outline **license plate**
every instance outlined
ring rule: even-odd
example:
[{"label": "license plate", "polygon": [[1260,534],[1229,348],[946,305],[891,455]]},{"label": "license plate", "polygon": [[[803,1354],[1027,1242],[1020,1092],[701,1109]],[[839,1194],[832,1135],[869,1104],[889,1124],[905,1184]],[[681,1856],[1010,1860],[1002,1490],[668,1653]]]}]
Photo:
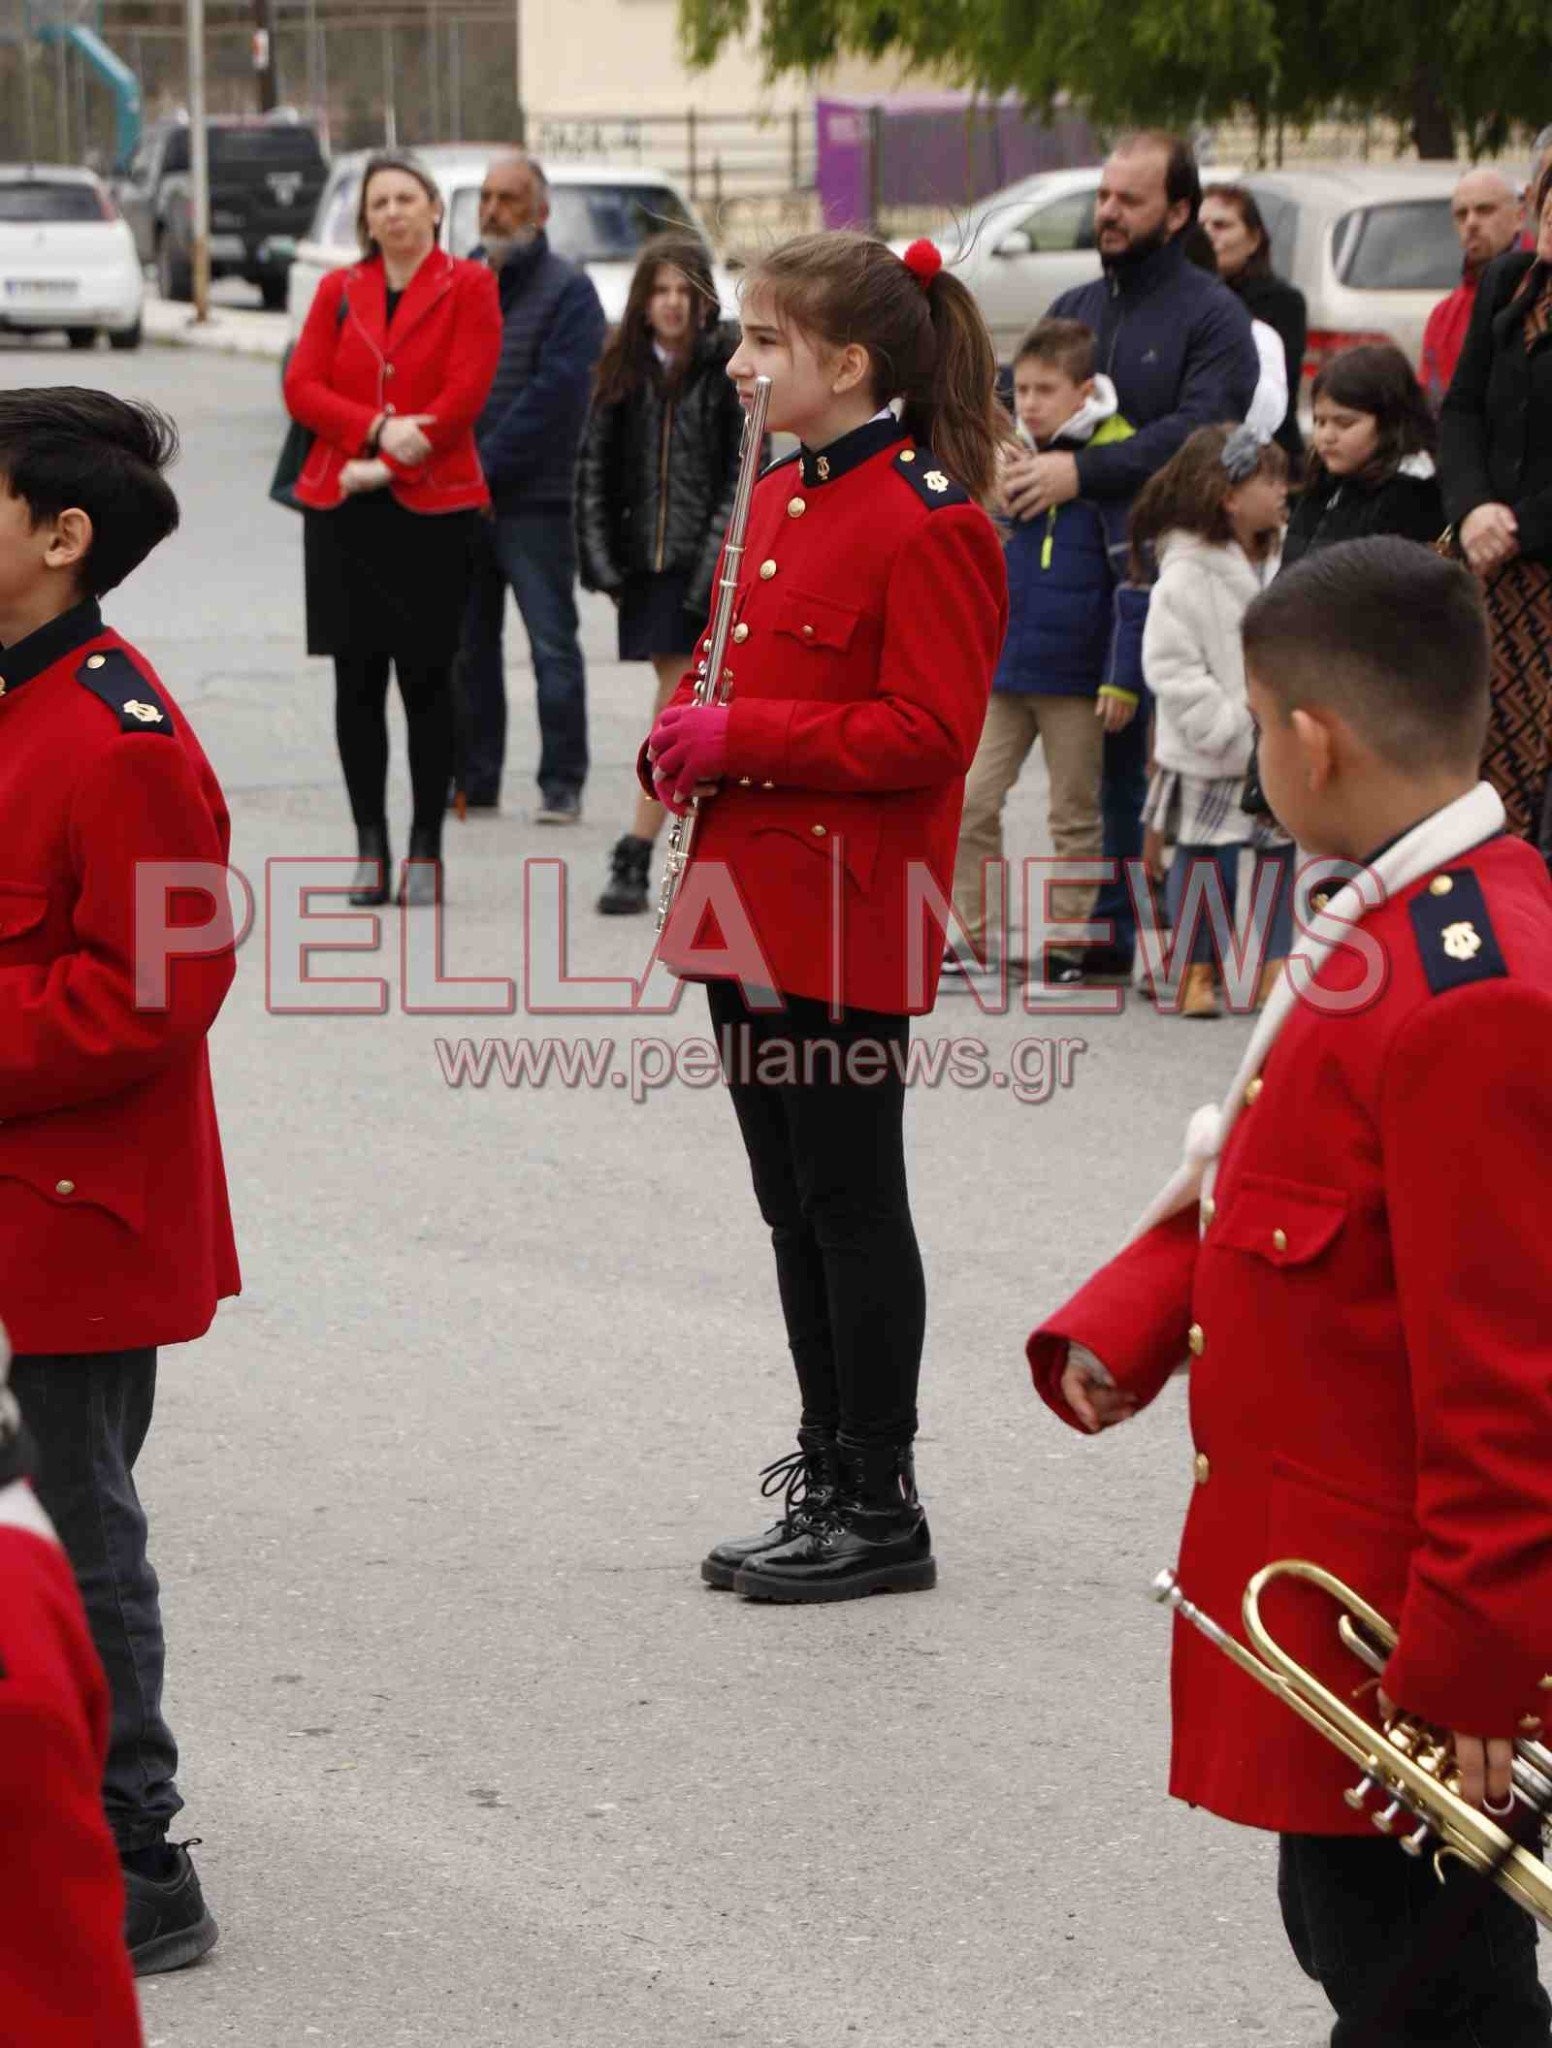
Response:
[{"label": "license plate", "polygon": [[37,279],[12,277],[5,280],[6,296],[14,298],[35,298],[72,297],[76,295],[79,281],[72,279]]}]

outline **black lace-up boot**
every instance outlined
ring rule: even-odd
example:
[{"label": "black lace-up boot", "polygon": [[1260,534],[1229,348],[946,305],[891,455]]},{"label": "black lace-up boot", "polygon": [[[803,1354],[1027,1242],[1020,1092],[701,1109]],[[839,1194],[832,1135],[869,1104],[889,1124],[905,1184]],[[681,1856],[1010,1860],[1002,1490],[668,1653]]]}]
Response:
[{"label": "black lace-up boot", "polygon": [[764,1550],[787,1543],[806,1525],[806,1518],[821,1511],[832,1497],[838,1480],[836,1437],[827,1430],[805,1427],[798,1431],[799,1450],[765,1467],[761,1475],[762,1498],[784,1494],[781,1518],[759,1536],[717,1544],[702,1562],[701,1575],[707,1584],[720,1589],[732,1589],[741,1566]]},{"label": "black lace-up boot", "polygon": [[652,842],[627,833],[611,849],[609,880],[597,904],[598,912],[605,915],[627,915],[644,913],[648,908],[649,882]]},{"label": "black lace-up boot", "polygon": [[788,1542],[755,1551],[735,1574],[734,1590],[752,1599],[780,1602],[827,1602],[878,1592],[928,1589],[937,1581],[927,1520],[916,1493],[911,1444],[855,1444],[843,1436],[838,1439],[839,1488]]}]

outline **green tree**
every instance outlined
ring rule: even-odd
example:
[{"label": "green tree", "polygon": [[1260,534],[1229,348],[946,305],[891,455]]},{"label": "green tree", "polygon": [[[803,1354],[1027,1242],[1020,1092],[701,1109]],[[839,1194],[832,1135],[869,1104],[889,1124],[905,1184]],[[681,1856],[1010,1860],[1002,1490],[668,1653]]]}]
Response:
[{"label": "green tree", "polygon": [[895,57],[961,85],[993,93],[1015,91],[1036,108],[1067,92],[1102,123],[1141,121],[1176,124],[1244,115],[1302,125],[1332,111],[1400,119],[1424,156],[1451,156],[1459,145],[1475,155],[1502,146],[1514,127],[1547,121],[1552,70],[1552,17],[1543,0],[758,0],[680,0],[681,38],[691,64],[706,65],[728,42],[753,33],[770,74],[822,67],[843,56]]}]

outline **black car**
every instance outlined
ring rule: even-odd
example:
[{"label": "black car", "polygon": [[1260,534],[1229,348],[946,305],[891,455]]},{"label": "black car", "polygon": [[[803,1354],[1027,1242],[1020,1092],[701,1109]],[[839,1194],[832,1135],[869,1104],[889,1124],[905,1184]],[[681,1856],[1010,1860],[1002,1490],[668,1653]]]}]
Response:
[{"label": "black car", "polygon": [[[301,120],[267,118],[247,120],[211,120],[207,125],[210,196],[211,277],[238,276],[259,286],[266,308],[283,308],[293,243],[310,225],[328,168],[316,129]],[[173,300],[191,299],[193,249],[189,128],[186,121],[167,121],[150,126],[117,190],[118,203],[133,232],[142,262],[154,263],[162,297]]]}]

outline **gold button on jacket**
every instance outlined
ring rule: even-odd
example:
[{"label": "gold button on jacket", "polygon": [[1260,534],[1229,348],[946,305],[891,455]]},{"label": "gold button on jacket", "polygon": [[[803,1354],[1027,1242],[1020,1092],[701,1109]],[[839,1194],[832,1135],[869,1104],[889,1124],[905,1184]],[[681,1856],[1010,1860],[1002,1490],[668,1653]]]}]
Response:
[{"label": "gold button on jacket", "polygon": [[1205,1350],[1205,1334],[1201,1325],[1194,1322],[1189,1328],[1187,1340],[1189,1350],[1192,1356],[1200,1358]]},{"label": "gold button on jacket", "polygon": [[760,565],[759,574],[762,580],[770,580],[777,574],[777,563],[772,559],[768,559]]},{"label": "gold button on jacket", "polygon": [[60,1179],[56,1184],[56,1193],[62,1196],[69,1196],[75,1192],[75,1183],[69,1179]]},{"label": "gold button on jacket", "polygon": [[1260,1076],[1255,1076],[1245,1086],[1244,1097],[1246,1104],[1252,1104],[1258,1099],[1262,1092],[1264,1083]]},{"label": "gold button on jacket", "polygon": [[1210,1477],[1211,1471],[1210,1461],[1206,1454],[1198,1452],[1194,1460],[1194,1476],[1197,1484],[1205,1484]]}]

